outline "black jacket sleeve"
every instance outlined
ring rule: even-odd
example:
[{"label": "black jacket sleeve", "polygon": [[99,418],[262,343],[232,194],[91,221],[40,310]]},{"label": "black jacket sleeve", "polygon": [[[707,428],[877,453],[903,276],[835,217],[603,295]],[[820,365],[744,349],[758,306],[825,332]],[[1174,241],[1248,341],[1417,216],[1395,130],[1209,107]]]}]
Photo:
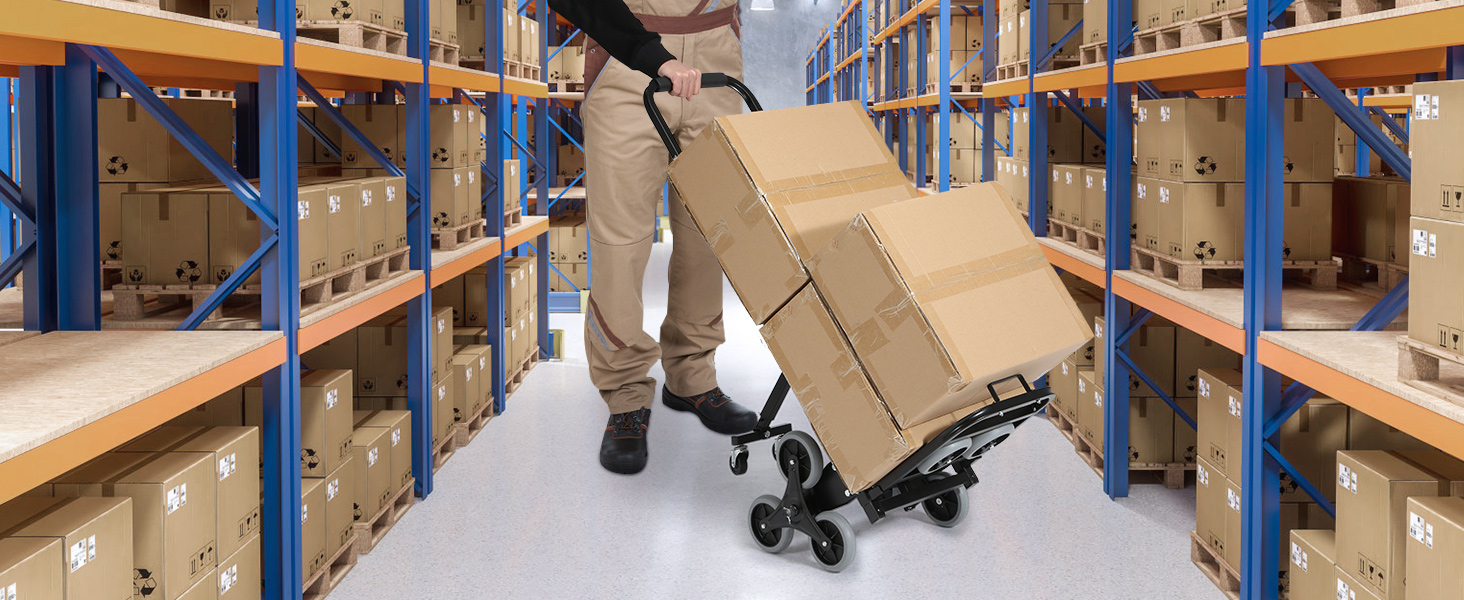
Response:
[{"label": "black jacket sleeve", "polygon": [[600,44],[610,55],[630,67],[653,77],[657,77],[657,71],[662,64],[676,58],[665,49],[658,34],[648,31],[622,0],[549,0],[550,7]]}]

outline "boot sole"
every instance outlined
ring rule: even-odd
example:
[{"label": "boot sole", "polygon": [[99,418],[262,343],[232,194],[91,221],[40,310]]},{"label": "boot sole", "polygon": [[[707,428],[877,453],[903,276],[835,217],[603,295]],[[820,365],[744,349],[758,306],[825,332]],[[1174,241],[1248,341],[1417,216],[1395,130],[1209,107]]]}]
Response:
[{"label": "boot sole", "polygon": [[672,410],[693,413],[707,429],[720,434],[729,435],[736,435],[751,431],[752,427],[745,428],[712,421],[695,409],[694,405],[686,400],[663,391],[663,404]]},{"label": "boot sole", "polygon": [[647,464],[648,460],[647,456],[639,457],[639,460],[635,462],[627,461],[620,461],[620,462],[608,460],[602,455],[599,460],[603,468],[613,473],[624,475],[633,475],[643,471]]}]

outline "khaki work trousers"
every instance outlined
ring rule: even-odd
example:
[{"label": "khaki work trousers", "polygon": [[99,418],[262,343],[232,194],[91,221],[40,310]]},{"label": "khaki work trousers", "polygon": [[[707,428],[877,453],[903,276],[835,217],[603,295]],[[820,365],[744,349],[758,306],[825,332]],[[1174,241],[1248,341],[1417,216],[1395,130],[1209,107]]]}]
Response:
[{"label": "khaki work trousers", "polygon": [[[718,386],[713,355],[725,338],[722,322],[723,280],[719,263],[673,190],[670,205],[673,246],[670,264],[667,315],[661,326],[659,342],[643,330],[643,281],[654,238],[655,219],[668,164],[668,152],[645,111],[642,94],[650,78],[612,59],[594,82],[583,107],[586,147],[589,244],[591,249],[591,284],[584,332],[591,379],[614,414],[651,407],[656,389],[648,370],[661,359],[671,393],[690,397]],[[689,35],[662,35],[664,46],[681,61],[704,72],[719,72],[742,78],[741,44],[729,26],[708,31]],[[733,90],[705,89],[690,101],[658,93],[657,104],[684,148],[716,117],[741,112],[742,100]]]}]

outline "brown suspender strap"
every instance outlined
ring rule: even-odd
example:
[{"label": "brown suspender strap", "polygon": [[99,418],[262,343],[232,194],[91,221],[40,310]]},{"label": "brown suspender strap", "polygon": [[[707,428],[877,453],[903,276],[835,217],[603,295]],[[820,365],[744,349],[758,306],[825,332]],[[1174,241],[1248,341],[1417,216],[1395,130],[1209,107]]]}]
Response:
[{"label": "brown suspender strap", "polygon": [[[660,34],[683,35],[699,33],[716,29],[723,26],[730,26],[735,35],[740,38],[740,23],[738,17],[738,6],[736,2],[724,8],[705,13],[701,12],[711,0],[702,0],[692,14],[684,17],[675,17],[635,14],[647,30]],[[610,58],[607,52],[591,38],[586,38],[585,79],[588,87],[592,85]]]}]

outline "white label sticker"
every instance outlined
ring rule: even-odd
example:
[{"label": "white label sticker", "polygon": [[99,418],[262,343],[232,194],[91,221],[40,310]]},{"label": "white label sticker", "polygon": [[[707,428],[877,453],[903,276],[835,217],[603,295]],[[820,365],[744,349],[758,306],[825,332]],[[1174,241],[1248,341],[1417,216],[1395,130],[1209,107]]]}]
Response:
[{"label": "white label sticker", "polygon": [[1139,107],[1137,115],[1139,122],[1147,122],[1147,107]]},{"label": "white label sticker", "polygon": [[474,371],[471,367],[465,368],[465,381],[472,381]]},{"label": "white label sticker", "polygon": [[1431,97],[1431,113],[1429,119],[1436,120],[1440,118],[1440,113],[1439,109],[1440,105],[1439,100],[1439,96],[1435,95]]},{"label": "white label sticker", "polygon": [[386,193],[386,197],[388,203],[392,202],[396,200],[396,189],[394,185],[389,185],[385,187]]},{"label": "white label sticker", "polygon": [[1065,184],[1070,185],[1073,183],[1072,178],[1072,174],[1073,173],[1069,172],[1065,174]]},{"label": "white label sticker", "polygon": [[330,195],[328,198],[328,212],[332,214],[337,213],[342,209],[341,197],[337,195]]},{"label": "white label sticker", "polygon": [[1160,192],[1160,199],[1161,203],[1169,203],[1170,197],[1169,190],[1170,189],[1164,186],[1160,186],[1159,190]]},{"label": "white label sticker", "polygon": [[77,542],[70,547],[69,554],[70,571],[74,572],[86,564],[87,560],[87,541],[84,539]]},{"label": "white label sticker", "polygon": [[1335,596],[1336,600],[1348,600],[1351,591],[1345,581],[1337,577],[1336,582],[1336,591]]},{"label": "white label sticker", "polygon": [[1160,122],[1168,122],[1170,119],[1170,107],[1166,106],[1160,106]]},{"label": "white label sticker", "polygon": [[325,404],[327,410],[332,408],[338,403],[338,390],[332,389],[327,391]]},{"label": "white label sticker", "polygon": [[378,456],[378,448],[371,448],[368,452],[367,459],[368,467],[374,465],[377,460]]},{"label": "white label sticker", "polygon": [[1236,418],[1241,418],[1241,401],[1234,396],[1228,396],[1229,404],[1229,413]]},{"label": "white label sticker", "polygon": [[1022,177],[1026,178],[1029,177],[1028,166],[1029,165],[1023,164],[1022,167]]},{"label": "white label sticker", "polygon": [[326,492],[326,497],[327,501],[333,500],[339,491],[339,479],[328,481]]},{"label": "white label sticker", "polygon": [[1106,193],[1107,190],[1106,185],[1107,181],[1106,177],[1106,173],[1105,176],[1101,179],[1102,185],[1102,191]]},{"label": "white label sticker", "polygon": [[1085,175],[1085,186],[1088,190],[1092,188],[1093,179],[1091,175]]},{"label": "white label sticker", "polygon": [[1425,525],[1425,537],[1424,542],[1427,547],[1431,549],[1433,548],[1433,539],[1434,527],[1430,522]]},{"label": "white label sticker", "polygon": [[460,122],[461,116],[462,111],[458,110],[451,111],[454,119],[454,123]]},{"label": "white label sticker", "polygon": [[1197,482],[1201,485],[1208,487],[1208,470],[1201,464],[1197,464]]},{"label": "white label sticker", "polygon": [[368,207],[372,205],[373,197],[372,190],[368,189],[362,189],[362,207]]},{"label": "white label sticker", "polygon": [[1064,376],[1070,375],[1068,366],[1066,362],[1065,362],[1063,363],[1062,364],[1062,372]]},{"label": "white label sticker", "polygon": [[446,391],[446,385],[437,387],[437,395],[439,400],[445,399]]},{"label": "white label sticker", "polygon": [[1426,94],[1415,96],[1414,120],[1425,120],[1429,119],[1430,109],[1430,96]]},{"label": "white label sticker", "polygon": [[454,173],[454,186],[461,186],[462,184],[461,177],[461,173]]},{"label": "white label sticker", "polygon": [[401,435],[400,429],[393,429],[391,433],[391,446],[393,447],[397,446],[400,441]]},{"label": "white label sticker", "polygon": [[1437,234],[1429,234],[1428,249],[1428,257],[1433,258],[1437,256]]},{"label": "white label sticker", "polygon": [[1304,572],[1306,569],[1306,555],[1299,545],[1293,542],[1291,545],[1291,560],[1293,564],[1302,568]]},{"label": "white label sticker", "polygon": [[5,592],[3,595],[4,600],[17,600],[17,584],[12,583],[4,590]]},{"label": "white label sticker", "polygon": [[1419,229],[1412,229],[1412,240],[1411,251],[1413,255],[1427,256],[1428,250],[1428,235],[1427,231]]},{"label": "white label sticker", "polygon": [[437,331],[440,335],[445,332],[445,320],[438,320],[436,324],[437,326]]},{"label": "white label sticker", "polygon": [[1425,522],[1421,515],[1410,511],[1409,516],[1408,531],[1410,536],[1420,543],[1424,543],[1424,536]]},{"label": "white label sticker", "polygon": [[302,200],[297,202],[297,214],[298,212],[297,220],[304,220],[310,217],[309,208],[309,202]]},{"label": "white label sticker", "polygon": [[186,496],[186,483],[170,489],[167,493],[166,502],[166,513],[171,514],[185,505],[187,501]]},{"label": "white label sticker", "polygon": [[1085,381],[1080,378],[1078,382],[1078,391],[1081,393],[1086,393],[1085,388],[1086,388]]},{"label": "white label sticker", "polygon": [[475,179],[475,171],[469,169],[468,174],[468,180],[470,185],[474,183]]},{"label": "white label sticker", "polygon": [[301,523],[303,524],[308,521],[308,505],[302,505],[301,516]]},{"label": "white label sticker", "polygon": [[1349,471],[1349,479],[1348,488],[1353,494],[1357,493],[1358,489],[1358,474],[1354,471]]},{"label": "white label sticker", "polygon": [[1210,397],[1210,384],[1205,379],[1197,379],[1197,390],[1200,396],[1208,398]]},{"label": "white label sticker", "polygon": [[1138,195],[1140,199],[1146,198],[1147,194],[1147,186],[1143,183],[1138,183],[1137,186]]},{"label": "white label sticker", "polygon": [[479,357],[479,370],[482,371],[487,369],[486,361],[486,357]]},{"label": "white label sticker", "polygon": [[218,477],[221,482],[226,479],[236,471],[237,467],[236,453],[230,453],[218,459]]},{"label": "white label sticker", "polygon": [[1241,502],[1239,494],[1236,493],[1234,489],[1227,489],[1227,503],[1230,508],[1239,513],[1241,509]]},{"label": "white label sticker", "polygon": [[1095,390],[1094,396],[1095,402],[1094,400],[1095,405],[1102,407],[1103,402],[1103,394],[1099,391]]},{"label": "white label sticker", "polygon": [[1344,464],[1338,463],[1338,467],[1337,484],[1344,489],[1347,489],[1349,481],[1350,468]]},{"label": "white label sticker", "polygon": [[87,562],[90,562],[96,559],[97,555],[96,535],[88,536],[87,543],[88,548],[87,555]]},{"label": "white label sticker", "polygon": [[224,594],[236,584],[238,580],[238,565],[234,565],[220,572],[219,579],[219,595]]},{"label": "white label sticker", "polygon": [[1103,328],[1104,330],[1103,324],[1099,323],[1095,323],[1094,327],[1095,337],[1100,338],[1104,337]]}]

